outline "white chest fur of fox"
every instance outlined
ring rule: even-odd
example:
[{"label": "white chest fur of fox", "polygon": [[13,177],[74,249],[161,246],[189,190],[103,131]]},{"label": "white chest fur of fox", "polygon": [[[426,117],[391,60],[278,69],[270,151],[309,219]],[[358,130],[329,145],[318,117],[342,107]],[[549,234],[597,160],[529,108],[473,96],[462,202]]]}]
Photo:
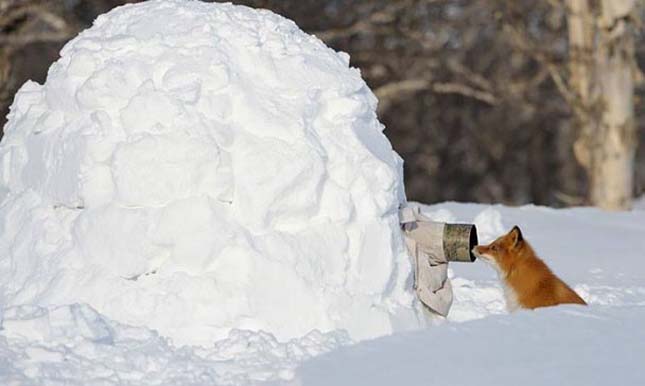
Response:
[{"label": "white chest fur of fox", "polygon": [[485,258],[478,256],[484,261],[492,266],[495,270],[500,281],[502,285],[503,293],[504,298],[506,307],[508,312],[512,312],[516,311],[521,308],[520,304],[519,304],[517,295],[512,287],[505,282],[504,277],[504,273],[494,260]]},{"label": "white chest fur of fox", "polygon": [[507,309],[511,312],[521,308],[529,309],[552,306],[560,304],[577,304],[586,305],[585,301],[565,283],[554,274],[549,268],[535,253],[523,236],[520,230],[516,225],[509,233],[500,237],[488,245],[475,246],[473,253],[479,258],[492,265],[496,270],[502,283]]},{"label": "white chest fur of fox", "polygon": [[502,284],[503,288],[503,292],[506,306],[508,312],[513,312],[518,310],[522,308],[518,300],[518,297],[514,290],[510,286],[503,282]]}]

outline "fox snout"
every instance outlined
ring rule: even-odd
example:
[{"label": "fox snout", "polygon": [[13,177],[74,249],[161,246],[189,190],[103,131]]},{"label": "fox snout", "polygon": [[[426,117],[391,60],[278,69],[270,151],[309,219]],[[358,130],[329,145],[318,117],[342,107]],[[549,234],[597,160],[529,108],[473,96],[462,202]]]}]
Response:
[{"label": "fox snout", "polygon": [[479,259],[488,264],[493,264],[497,261],[495,261],[495,257],[490,253],[490,249],[489,246],[485,245],[477,245],[479,246],[475,246],[472,250],[472,253]]},{"label": "fox snout", "polygon": [[472,250],[472,252],[477,258],[481,258],[485,256],[482,255],[486,252],[483,249],[484,246],[478,245],[479,246],[475,246]]}]

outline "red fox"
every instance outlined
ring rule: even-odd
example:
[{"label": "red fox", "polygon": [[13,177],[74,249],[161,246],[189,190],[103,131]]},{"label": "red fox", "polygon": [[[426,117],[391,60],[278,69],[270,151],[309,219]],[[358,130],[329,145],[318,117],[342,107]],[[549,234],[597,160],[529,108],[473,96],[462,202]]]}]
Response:
[{"label": "red fox", "polygon": [[520,308],[531,309],[570,303],[586,305],[585,301],[565,283],[554,274],[549,268],[535,253],[529,243],[525,240],[519,227],[515,226],[510,232],[498,238],[490,244],[477,246],[473,250],[474,255],[491,264],[498,272],[504,288],[504,294],[508,311],[512,312]]}]

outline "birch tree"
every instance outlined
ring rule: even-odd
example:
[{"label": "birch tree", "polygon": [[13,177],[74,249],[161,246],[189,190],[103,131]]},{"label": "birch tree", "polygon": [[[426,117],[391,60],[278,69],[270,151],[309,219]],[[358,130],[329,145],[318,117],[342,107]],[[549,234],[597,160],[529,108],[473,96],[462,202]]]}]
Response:
[{"label": "birch tree", "polygon": [[578,128],[578,134],[574,146],[575,156],[587,173],[589,185],[589,200],[593,205],[612,210],[628,209],[631,205],[633,192],[635,155],[637,144],[636,126],[634,118],[634,81],[636,69],[634,47],[638,2],[634,0],[603,0],[595,2],[588,0],[566,0],[568,22],[570,87],[573,93],[570,98]]}]

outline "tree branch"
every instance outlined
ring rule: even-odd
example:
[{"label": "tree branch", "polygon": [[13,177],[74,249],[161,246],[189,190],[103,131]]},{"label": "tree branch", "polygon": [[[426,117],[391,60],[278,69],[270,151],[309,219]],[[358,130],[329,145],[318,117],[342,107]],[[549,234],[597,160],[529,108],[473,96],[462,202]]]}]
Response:
[{"label": "tree branch", "polygon": [[379,110],[384,111],[388,109],[394,99],[398,98],[403,94],[416,92],[424,90],[430,90],[438,94],[455,94],[474,99],[489,105],[496,105],[498,102],[498,98],[490,92],[476,89],[463,83],[449,82],[432,82],[426,79],[410,79],[392,82],[386,84],[375,89],[374,93],[379,100]]}]

